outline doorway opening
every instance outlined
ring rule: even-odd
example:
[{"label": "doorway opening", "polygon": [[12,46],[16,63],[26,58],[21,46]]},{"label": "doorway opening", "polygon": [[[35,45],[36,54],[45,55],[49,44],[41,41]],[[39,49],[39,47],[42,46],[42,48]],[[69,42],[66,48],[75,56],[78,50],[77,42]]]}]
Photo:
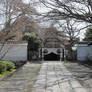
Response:
[{"label": "doorway opening", "polygon": [[44,60],[47,61],[59,61],[60,59],[60,55],[56,54],[52,52],[46,55],[44,55]]}]

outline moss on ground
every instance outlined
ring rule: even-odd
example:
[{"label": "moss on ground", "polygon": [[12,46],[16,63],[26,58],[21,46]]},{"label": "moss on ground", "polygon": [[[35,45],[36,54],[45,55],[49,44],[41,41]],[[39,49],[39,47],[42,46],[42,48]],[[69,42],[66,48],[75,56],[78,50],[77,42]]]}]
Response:
[{"label": "moss on ground", "polygon": [[64,62],[64,65],[70,65],[72,63],[68,62]]}]

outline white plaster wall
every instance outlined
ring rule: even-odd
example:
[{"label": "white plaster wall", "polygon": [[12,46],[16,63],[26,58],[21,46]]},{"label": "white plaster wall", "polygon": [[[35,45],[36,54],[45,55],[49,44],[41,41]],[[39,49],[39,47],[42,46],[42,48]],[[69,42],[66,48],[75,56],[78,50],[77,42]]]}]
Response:
[{"label": "white plaster wall", "polygon": [[[5,56],[1,59],[3,60],[7,60],[18,61],[26,61],[27,59],[27,43],[24,43],[20,44],[5,44],[1,52],[0,51],[0,56],[1,58],[4,54],[6,52]],[[0,47],[0,49],[2,45],[1,43]]]},{"label": "white plaster wall", "polygon": [[88,59],[92,60],[92,46],[78,46],[77,51],[77,59],[81,61],[84,61]]}]

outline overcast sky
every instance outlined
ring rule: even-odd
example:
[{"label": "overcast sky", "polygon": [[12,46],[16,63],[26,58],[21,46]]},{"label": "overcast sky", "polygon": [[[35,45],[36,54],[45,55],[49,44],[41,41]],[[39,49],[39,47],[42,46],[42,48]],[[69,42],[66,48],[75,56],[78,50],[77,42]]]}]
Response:
[{"label": "overcast sky", "polygon": [[24,3],[29,3],[30,0],[23,0]]}]

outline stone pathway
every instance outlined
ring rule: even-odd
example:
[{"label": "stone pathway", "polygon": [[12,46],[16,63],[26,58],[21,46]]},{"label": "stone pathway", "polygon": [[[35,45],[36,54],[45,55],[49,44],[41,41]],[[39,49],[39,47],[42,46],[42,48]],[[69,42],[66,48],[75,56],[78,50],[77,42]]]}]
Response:
[{"label": "stone pathway", "polygon": [[[84,88],[86,88],[88,92],[92,92],[92,66],[87,66],[87,64],[85,64],[85,61],[83,64],[78,62],[64,62],[65,67],[73,74],[73,76],[77,77],[76,78]],[[85,67],[85,65],[86,65],[86,66]]]},{"label": "stone pathway", "polygon": [[62,62],[44,62],[41,69],[39,73],[39,76],[38,76],[36,81],[32,90],[32,92],[87,92],[86,89],[81,86],[81,85],[72,75],[65,67]]},{"label": "stone pathway", "polygon": [[28,92],[30,89],[30,92],[31,92],[31,87],[33,86],[32,82],[34,77],[35,78],[36,77],[38,73],[40,68],[40,64],[34,64],[30,63],[32,64],[28,63],[26,64],[11,76],[1,81],[0,82],[0,92]]},{"label": "stone pathway", "polygon": [[[62,62],[51,62],[47,61],[49,62],[43,62],[40,72],[39,71],[39,70],[40,68],[40,64],[32,64],[28,63],[25,65],[15,73],[11,76],[8,78],[4,80],[0,81],[0,92],[87,92],[86,89],[83,88],[77,80],[76,82],[76,80],[72,75],[65,67]],[[36,77],[38,73],[39,72],[39,76],[38,74],[38,77]]]}]

